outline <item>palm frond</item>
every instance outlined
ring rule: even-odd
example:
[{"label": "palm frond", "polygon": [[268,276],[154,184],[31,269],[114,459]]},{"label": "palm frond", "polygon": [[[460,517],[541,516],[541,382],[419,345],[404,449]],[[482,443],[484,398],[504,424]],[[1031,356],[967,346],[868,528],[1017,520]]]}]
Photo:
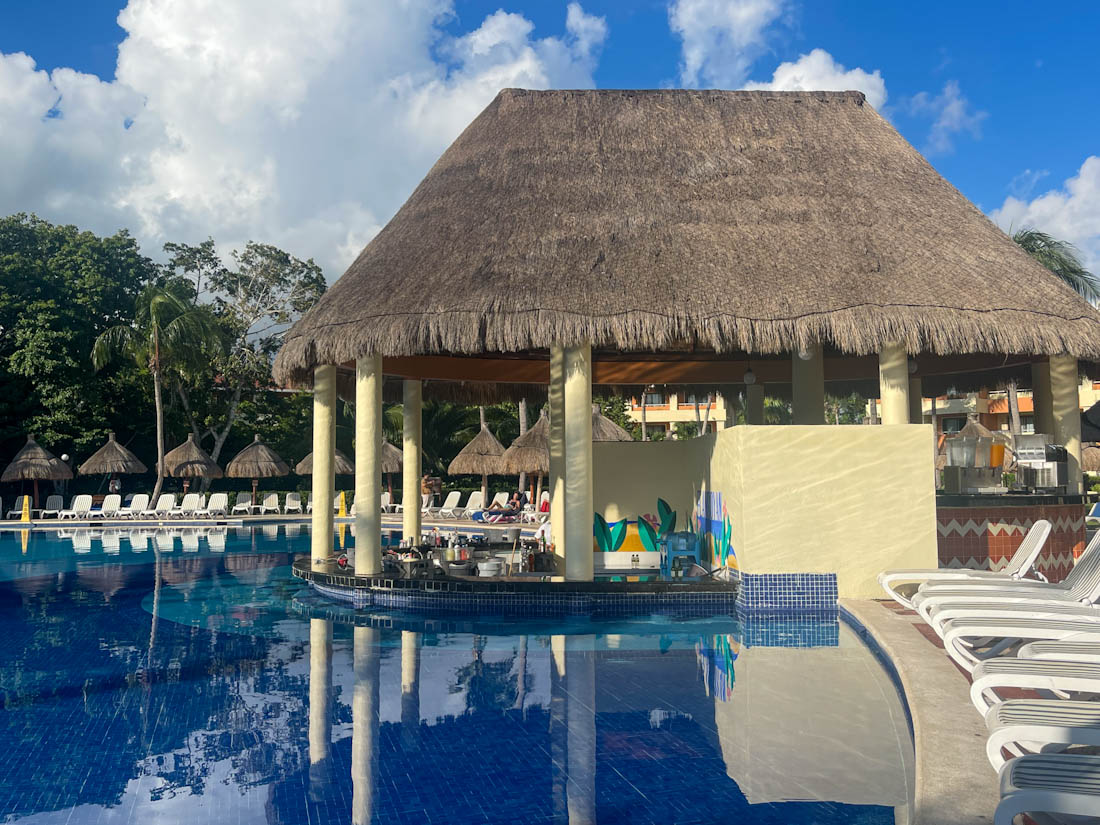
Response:
[{"label": "palm frond", "polygon": [[98,336],[94,343],[91,355],[93,365],[96,370],[102,369],[116,354],[134,358],[140,366],[144,366],[143,360],[137,350],[139,349],[137,335],[134,328],[126,325],[118,325],[108,329]]},{"label": "palm frond", "polygon": [[1086,269],[1075,246],[1068,242],[1059,240],[1044,232],[1031,228],[1023,228],[1013,233],[1013,240],[1037,261],[1055,274],[1088,301],[1095,303],[1100,301],[1100,278]]}]

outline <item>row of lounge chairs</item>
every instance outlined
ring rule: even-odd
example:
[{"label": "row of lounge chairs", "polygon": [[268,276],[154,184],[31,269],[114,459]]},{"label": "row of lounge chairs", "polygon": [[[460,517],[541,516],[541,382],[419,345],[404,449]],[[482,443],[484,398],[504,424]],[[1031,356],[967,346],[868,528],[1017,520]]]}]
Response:
[{"label": "row of lounge chairs", "polygon": [[[497,493],[486,508],[481,491],[474,491],[469,494],[465,504],[461,504],[461,492],[451,491],[440,506],[429,506],[429,496],[422,496],[422,515],[435,518],[454,519],[468,518],[479,512],[490,514],[507,506],[509,498],[508,494],[504,492]],[[540,498],[540,505],[537,510],[528,504],[516,518],[521,521],[536,522],[543,520],[546,514],[541,512],[543,503],[549,503],[549,492],[543,492]],[[383,510],[387,512],[387,494],[383,494]],[[400,505],[396,505],[396,511],[400,511]],[[492,520],[491,514],[487,520]]]},{"label": "row of lounge chairs", "polygon": [[[258,504],[253,504],[250,493],[237,493],[235,504],[230,509],[228,493],[213,493],[207,498],[203,493],[186,493],[180,501],[175,493],[162,493],[154,506],[150,506],[150,496],[146,494],[135,494],[127,497],[125,503],[119,494],[106,495],[99,508],[93,509],[93,496],[86,494],[74,496],[68,509],[64,508],[63,498],[59,495],[48,496],[44,507],[30,510],[33,518],[79,519],[172,518],[182,517],[201,518],[243,513],[256,514],[304,512],[299,493],[287,493],[284,507],[280,509],[278,493],[267,493]],[[16,499],[14,507],[7,512],[7,518],[18,518],[23,512],[25,495]]]},{"label": "row of lounge chairs", "polygon": [[[1000,776],[1001,800],[994,817],[994,825],[1010,825],[1017,815],[1026,813],[1036,822],[1068,822],[1063,817],[1096,816],[1100,809],[1100,756],[1064,751],[1100,744],[1100,661],[1100,531],[1092,539],[1066,579],[1054,584],[1030,576],[1051,531],[1050,523],[1042,519],[1035,523],[1004,570],[998,571],[946,570],[901,570],[884,572],[878,579],[889,596],[903,606],[914,609],[939,636],[952,660],[972,676],[970,699],[984,718],[989,736],[985,752]],[[1020,689],[1038,692],[1042,698],[1010,698]]]}]

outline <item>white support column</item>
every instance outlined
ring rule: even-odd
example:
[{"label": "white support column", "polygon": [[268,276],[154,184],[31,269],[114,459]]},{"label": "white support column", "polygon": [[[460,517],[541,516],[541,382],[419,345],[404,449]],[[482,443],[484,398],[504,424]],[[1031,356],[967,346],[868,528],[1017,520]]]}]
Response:
[{"label": "white support column", "polygon": [[592,423],[591,400],[591,346],[586,344],[564,348],[564,445],[565,489],[564,526],[566,580],[591,581],[594,573],[593,539]]},{"label": "white support column", "polygon": [[401,636],[401,723],[405,732],[415,732],[420,722],[420,655],[421,639],[419,633],[411,631],[402,631]]},{"label": "white support column", "polygon": [[745,396],[745,423],[755,425],[764,425],[764,411],[765,407],[764,398],[764,387],[758,383],[746,385]]},{"label": "white support column", "polygon": [[879,351],[880,393],[882,410],[881,419],[884,425],[909,423],[909,386],[908,357],[904,345],[897,343],[888,343]]},{"label": "white support column", "polygon": [[355,574],[360,575],[373,575],[382,572],[381,530],[382,458],[382,360],[380,356],[366,356],[357,360],[356,369],[355,441]]},{"label": "white support column", "polygon": [[909,380],[909,423],[914,424],[923,424],[923,394],[921,378],[917,376],[911,376]]},{"label": "white support column", "polygon": [[567,756],[568,783],[566,787],[568,825],[596,825],[596,760],[597,738],[595,720],[595,675],[594,636],[567,636],[566,650],[575,650],[577,655],[573,656],[564,675],[566,704]]},{"label": "white support column", "polygon": [[559,346],[552,346],[550,352],[550,378],[548,390],[548,404],[550,409],[549,432],[549,474],[551,537],[555,547],[555,559],[556,569],[560,572],[564,570],[564,549],[565,543],[564,520],[565,492],[564,433],[565,410],[564,405],[564,350]]},{"label": "white support column", "polygon": [[311,784],[315,778],[320,779],[323,772],[322,766],[330,755],[332,719],[331,707],[332,683],[332,621],[327,619],[310,619],[309,717],[308,734]]},{"label": "white support column", "polygon": [[1067,491],[1071,494],[1080,494],[1083,490],[1081,467],[1081,426],[1079,402],[1079,379],[1077,358],[1067,355],[1056,355],[1049,358],[1050,387],[1053,419],[1053,433],[1055,442],[1064,445],[1068,454],[1068,478]]},{"label": "white support column", "polygon": [[352,692],[352,739],[351,754],[352,798],[351,825],[371,825],[375,797],[378,731],[380,656],[380,630],[370,627],[354,627],[353,632],[353,662],[354,682]]},{"label": "white support column", "polygon": [[1031,364],[1034,426],[1034,433],[1054,434],[1054,425],[1051,392],[1050,367],[1049,362],[1044,361]]},{"label": "white support column", "polygon": [[403,488],[403,539],[411,540],[414,545],[420,544],[421,532],[421,469],[422,385],[420,381],[406,379],[403,383],[403,464],[402,468]]},{"label": "white support column", "polygon": [[313,568],[321,566],[333,555],[333,508],[335,481],[335,419],[336,397],[336,367],[332,365],[315,367],[313,407],[313,473],[312,477],[313,505],[311,535],[311,559]]},{"label": "white support column", "polygon": [[[824,385],[824,369],[822,348],[819,343],[805,348],[804,353],[794,352],[792,356],[792,423],[800,425],[815,425],[824,423],[825,390]],[[810,356],[803,359],[803,354]]]}]

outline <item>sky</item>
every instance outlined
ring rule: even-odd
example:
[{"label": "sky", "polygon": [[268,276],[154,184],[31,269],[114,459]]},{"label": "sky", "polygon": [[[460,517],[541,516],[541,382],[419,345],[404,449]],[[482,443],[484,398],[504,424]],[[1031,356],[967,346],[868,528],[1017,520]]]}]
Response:
[{"label": "sky", "polygon": [[104,234],[127,228],[156,259],[165,241],[196,243],[213,236],[223,253],[253,240],[276,244],[297,256],[314,258],[333,281],[403,203],[434,160],[501,88],[689,88],[858,89],[953,184],[1005,229],[1033,226],[1077,245],[1091,269],[1100,273],[1100,104],[1100,3],[951,2],[895,3],[878,0],[582,0],[56,0],[0,2],[0,214],[27,212]]}]

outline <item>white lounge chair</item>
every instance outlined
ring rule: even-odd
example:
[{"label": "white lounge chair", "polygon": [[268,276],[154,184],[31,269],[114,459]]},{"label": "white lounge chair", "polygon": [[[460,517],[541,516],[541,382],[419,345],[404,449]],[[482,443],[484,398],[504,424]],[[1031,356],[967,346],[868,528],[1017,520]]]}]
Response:
[{"label": "white lounge chair", "polygon": [[149,494],[136,494],[130,498],[129,502],[119,509],[118,516],[121,518],[135,518],[148,508],[149,502]]},{"label": "white lounge chair", "polygon": [[1021,659],[1036,659],[1090,663],[1100,664],[1100,641],[1078,640],[1072,637],[1057,641],[1043,641],[1031,642],[1022,646],[1017,653],[1017,657]]},{"label": "white lounge chair", "polygon": [[902,569],[886,571],[878,575],[878,581],[890,598],[907,608],[913,609],[912,599],[899,592],[898,586],[908,583],[943,582],[959,582],[969,580],[1012,580],[1021,578],[1029,573],[1049,537],[1052,526],[1048,520],[1039,520],[1034,523],[1005,567],[999,571],[960,569]]},{"label": "white lounge chair", "polygon": [[439,508],[437,507],[430,506],[431,494],[422,494],[421,511],[422,516],[431,517],[437,516],[439,512]]},{"label": "white lounge chair", "polygon": [[382,514],[391,512],[392,507],[391,496],[389,492],[382,492],[380,499],[380,506]]},{"label": "white lounge chair", "polygon": [[509,493],[502,491],[495,494],[490,503],[489,508],[496,506],[503,507],[507,506],[509,499]]},{"label": "white lounge chair", "polygon": [[92,495],[82,494],[74,497],[69,509],[61,511],[58,516],[59,519],[74,519],[89,518],[92,504]]},{"label": "white lounge chair", "polygon": [[1007,749],[1015,755],[1023,755],[1025,747],[1029,750],[1054,746],[1100,746],[1100,702],[1051,699],[1014,699],[994,704],[985,715],[986,726],[990,734],[986,748],[987,756],[995,769],[999,770],[1006,760],[1001,750]]},{"label": "white lounge chair", "polygon": [[1004,700],[997,691],[1006,688],[1053,692],[1060,696],[1067,694],[1100,694],[1100,663],[1090,663],[1029,658],[1000,657],[978,663],[972,673],[971,700],[980,713],[986,714],[991,706]]},{"label": "white lounge chair", "polygon": [[313,509],[313,493],[311,492],[308,494],[306,508],[306,513],[312,513]]},{"label": "white lounge chair", "polygon": [[1037,814],[1057,814],[1076,817],[1095,817],[1100,808],[1100,756],[1077,754],[1044,753],[1023,755],[1006,763],[1000,771],[1000,786],[1001,800],[994,813],[994,825],[1012,825],[1017,815],[1028,812],[1037,822],[1056,823],[1067,821],[1049,816],[1037,818]]},{"label": "white lounge chair", "polygon": [[139,515],[144,518],[146,517],[159,518],[168,518],[175,508],[176,502],[176,495],[173,493],[162,493],[153,508],[147,508],[141,511]]},{"label": "white lounge chair", "polygon": [[[30,506],[31,496],[24,495],[16,498],[15,503],[10,511],[8,511],[6,515],[8,519],[21,517],[25,500]],[[31,513],[33,518],[33,507]]]},{"label": "white lounge chair", "polygon": [[178,507],[174,507],[169,515],[176,517],[182,518],[192,516],[203,507],[203,495],[200,493],[186,493]]},{"label": "white lounge chair", "polygon": [[944,626],[943,641],[947,654],[968,673],[981,661],[997,656],[1020,641],[1063,640],[1073,637],[1078,641],[1100,641],[1100,618],[1094,619],[1078,617],[1068,618],[1043,618],[1005,612],[982,617],[948,621]]},{"label": "white lounge chair", "polygon": [[463,508],[459,506],[461,495],[460,491],[451,491],[448,495],[439,509],[438,513],[440,517],[457,519],[461,517],[464,512]]},{"label": "white lounge chair", "polygon": [[52,494],[47,497],[45,506],[38,511],[39,518],[52,517],[57,518],[63,508],[64,500],[62,495]]},{"label": "white lounge chair", "polygon": [[1094,604],[1100,597],[1100,531],[1090,542],[1072,570],[1062,582],[1052,584],[1024,581],[993,586],[988,582],[973,585],[939,586],[924,588],[913,597],[913,603],[920,615],[942,636],[942,625],[952,619],[985,615],[992,611],[1005,609],[1014,610],[1030,609],[1037,613],[1050,614],[1082,613],[1090,616],[1095,610]]},{"label": "white lounge chair", "polygon": [[258,508],[261,515],[272,513],[278,514],[281,512],[279,504],[279,498],[277,493],[269,493],[264,495],[261,503]]},{"label": "white lounge chair", "polygon": [[301,514],[303,510],[300,494],[296,492],[289,492],[286,496],[284,507],[284,513],[296,513]]},{"label": "white lounge chair", "polygon": [[198,517],[203,517],[226,516],[228,508],[228,494],[221,492],[211,494],[206,506],[195,511],[194,515]]},{"label": "white lounge chair", "polygon": [[109,494],[104,497],[99,510],[91,510],[88,514],[88,518],[100,518],[104,519],[111,518],[117,518],[121,507],[121,496],[118,494]]},{"label": "white lounge chair", "polygon": [[235,514],[242,512],[246,514],[251,514],[253,508],[251,494],[246,492],[238,492],[234,505],[231,512]]},{"label": "white lounge chair", "polygon": [[475,512],[481,510],[483,506],[483,497],[480,490],[470,492],[466,502],[462,507],[462,515],[468,518]]}]

